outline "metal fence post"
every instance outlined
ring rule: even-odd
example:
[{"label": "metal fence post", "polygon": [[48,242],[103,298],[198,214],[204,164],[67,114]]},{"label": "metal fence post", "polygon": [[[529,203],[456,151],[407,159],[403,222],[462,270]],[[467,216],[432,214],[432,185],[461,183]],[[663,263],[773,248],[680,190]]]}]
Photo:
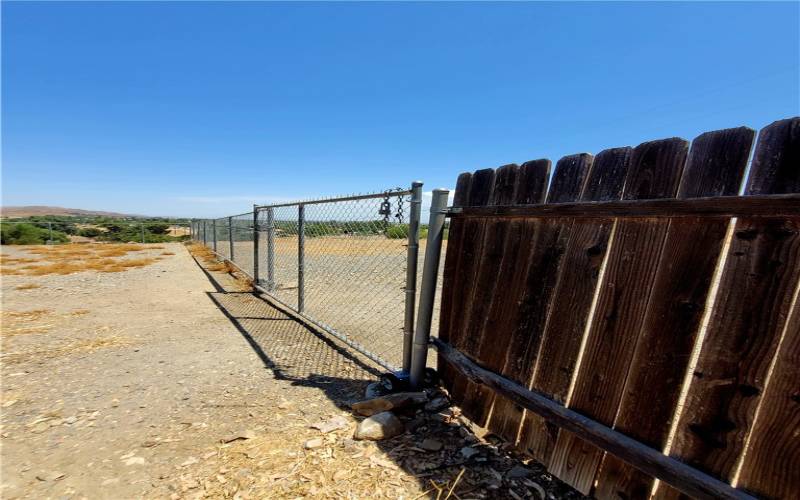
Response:
[{"label": "metal fence post", "polygon": [[206,222],[208,222],[204,219],[202,222],[202,235],[203,245],[206,246],[207,246],[206,226]]},{"label": "metal fence post", "polygon": [[145,242],[145,234],[144,223],[140,223],[141,230],[142,244],[146,243]]},{"label": "metal fence post", "polygon": [[419,388],[424,377],[433,311],[445,219],[445,212],[449,191],[442,189],[434,189],[430,212],[425,258],[421,283],[419,307],[416,326],[414,333],[410,377],[411,388]]},{"label": "metal fence post", "polygon": [[233,224],[233,218],[228,216],[228,233],[229,243],[230,257],[230,261],[235,262],[234,253],[234,247]]},{"label": "metal fence post", "polygon": [[304,310],[304,258],[305,236],[304,232],[305,218],[305,206],[301,203],[298,207],[298,312],[302,313]]},{"label": "metal fence post", "polygon": [[258,225],[258,208],[254,203],[253,210],[253,277],[255,284],[258,285],[259,283],[259,239],[260,237]]},{"label": "metal fence post", "polygon": [[412,191],[410,203],[409,230],[408,235],[406,281],[405,294],[405,309],[403,335],[403,355],[402,368],[403,372],[410,373],[411,365],[415,313],[416,297],[416,290],[419,244],[419,232],[423,182],[415,181],[412,185]]},{"label": "metal fence post", "polygon": [[217,240],[216,223],[216,219],[212,219],[212,223],[213,243],[213,249],[216,254],[217,252]]},{"label": "metal fence post", "polygon": [[274,291],[275,285],[275,232],[274,209],[270,206],[267,210],[267,290],[271,292]]}]

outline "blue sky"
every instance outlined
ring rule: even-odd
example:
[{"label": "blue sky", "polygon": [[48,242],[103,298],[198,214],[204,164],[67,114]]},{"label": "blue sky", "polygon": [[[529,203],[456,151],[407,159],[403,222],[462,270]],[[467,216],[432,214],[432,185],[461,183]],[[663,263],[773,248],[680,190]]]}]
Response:
[{"label": "blue sky", "polygon": [[800,3],[290,3],[67,3],[2,2],[2,143],[3,205],[42,204],[153,215],[218,216],[246,211],[252,203],[377,190],[423,180],[427,189],[453,186],[458,172],[545,157],[552,158],[672,136],[693,137],[706,130],[744,125],[756,128],[800,112]]}]

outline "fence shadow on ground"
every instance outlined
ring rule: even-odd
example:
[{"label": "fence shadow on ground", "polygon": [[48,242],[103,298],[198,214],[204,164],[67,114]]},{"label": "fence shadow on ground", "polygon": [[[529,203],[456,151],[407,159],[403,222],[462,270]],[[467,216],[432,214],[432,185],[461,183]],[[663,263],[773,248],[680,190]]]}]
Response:
[{"label": "fence shadow on ground", "polygon": [[[292,385],[319,389],[336,407],[349,412],[351,403],[364,399],[366,386],[377,379],[382,370],[369,360],[351,351],[323,332],[317,331],[286,313],[257,293],[234,290],[235,282],[229,275],[210,271],[194,259],[216,290],[207,296],[237,329],[275,379],[289,381]],[[438,492],[433,483],[446,490],[458,477],[460,482],[454,493],[463,495],[471,493],[483,498],[509,498],[509,489],[524,497],[536,498],[535,494],[520,482],[529,478],[554,498],[582,498],[578,494],[547,474],[542,466],[531,462],[525,468],[520,460],[503,452],[496,446],[481,442],[469,435],[461,424],[431,413],[416,414],[412,411],[401,416],[409,432],[375,444],[391,461],[394,467],[405,472],[422,491],[428,491],[426,498],[435,498]],[[441,444],[441,450],[428,450],[431,440]],[[460,451],[470,445],[476,450],[474,454],[464,454]],[[520,467],[528,471],[515,479],[510,479],[514,473],[520,474]],[[304,401],[293,401],[300,406]]]},{"label": "fence shadow on ground", "polygon": [[308,326],[284,312],[257,293],[227,290],[222,280],[230,276],[210,272],[197,262],[216,291],[207,293],[209,298],[238,330],[265,366],[272,371],[275,379],[289,381],[294,385],[320,389],[339,408],[348,410],[352,403],[362,399],[367,384],[376,379],[380,372],[371,362],[353,353],[330,337]]}]

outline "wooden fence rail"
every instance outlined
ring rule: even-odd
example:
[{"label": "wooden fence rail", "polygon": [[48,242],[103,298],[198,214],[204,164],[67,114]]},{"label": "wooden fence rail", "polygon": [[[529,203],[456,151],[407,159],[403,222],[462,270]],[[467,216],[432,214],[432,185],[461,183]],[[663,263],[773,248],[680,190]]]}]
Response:
[{"label": "wooden fence rail", "polygon": [[[745,127],[704,133],[691,142],[676,138],[562,158],[550,177],[550,161],[540,160],[460,175],[457,184],[444,271],[440,340],[480,367],[693,468],[749,494],[772,498],[800,498],[800,305],[800,117],[775,122],[761,131],[748,169],[755,132]],[[581,492],[603,498],[675,498],[683,495],[668,482],[694,492],[672,477],[658,484],[651,470],[584,436],[468,377],[447,356],[439,355],[441,377],[467,416],[520,447]]]}]

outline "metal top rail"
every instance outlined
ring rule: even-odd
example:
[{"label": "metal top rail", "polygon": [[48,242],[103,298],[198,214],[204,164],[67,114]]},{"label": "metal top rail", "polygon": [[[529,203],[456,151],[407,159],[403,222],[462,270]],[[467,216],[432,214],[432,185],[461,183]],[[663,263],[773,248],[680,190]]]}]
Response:
[{"label": "metal top rail", "polygon": [[326,198],[289,202],[285,203],[262,205],[255,205],[253,209],[275,208],[293,206],[319,204],[337,202],[350,201],[382,197],[387,196],[401,196],[413,194],[411,189],[399,189],[401,190],[382,191],[368,194],[364,194],[342,197]]}]

